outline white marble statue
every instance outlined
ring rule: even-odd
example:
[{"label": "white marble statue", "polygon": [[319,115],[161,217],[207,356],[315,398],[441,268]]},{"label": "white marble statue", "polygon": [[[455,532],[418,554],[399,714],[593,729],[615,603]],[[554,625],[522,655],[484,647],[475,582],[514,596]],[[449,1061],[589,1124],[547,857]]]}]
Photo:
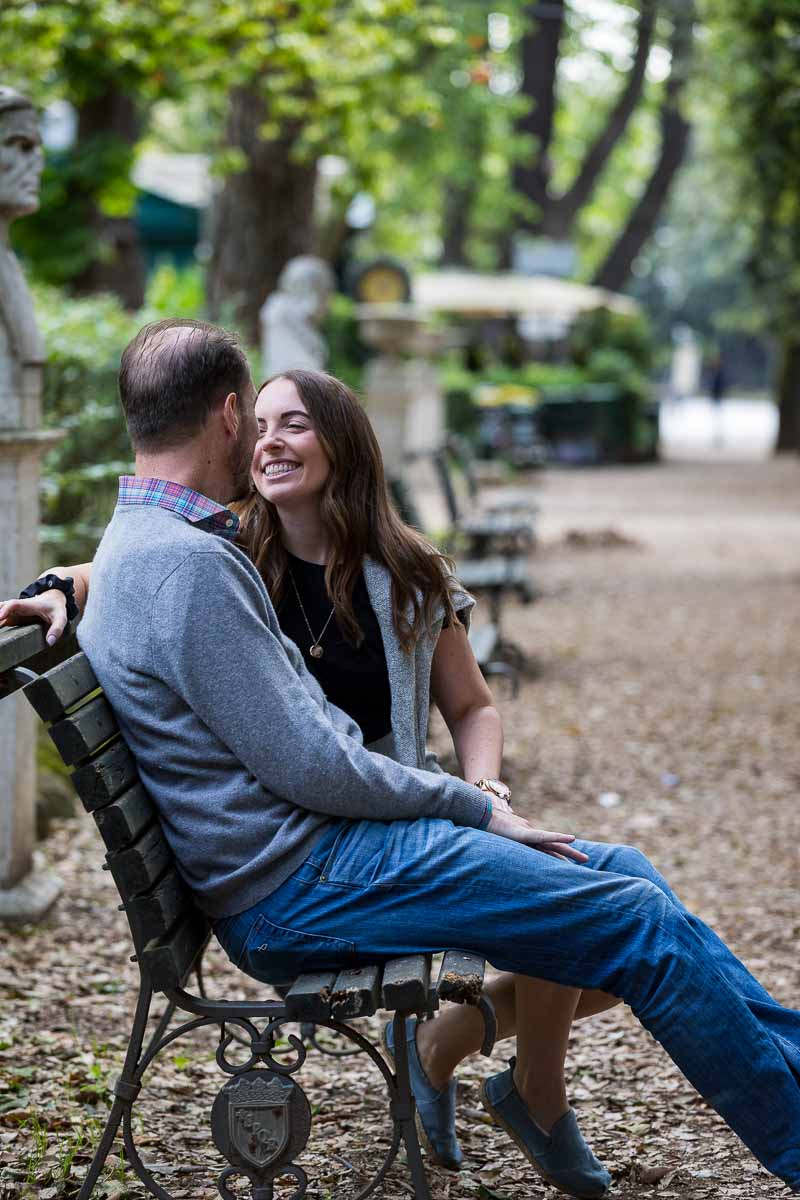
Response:
[{"label": "white marble statue", "polygon": [[42,145],[35,110],[28,99],[11,88],[0,86],[0,429],[36,429],[39,423],[42,368],[44,361],[44,349],[35,318],[31,298],[18,261],[9,244],[9,225],[16,218],[36,211],[39,205],[38,192],[43,163]]},{"label": "white marble statue", "polygon": [[[10,597],[39,574],[38,527],[39,464],[41,456],[60,439],[61,433],[39,429],[44,350],[30,296],[19,262],[9,246],[9,225],[14,219],[36,211],[43,156],[36,114],[31,102],[13,89],[0,85],[0,599]],[[41,919],[56,899],[62,884],[52,872],[33,866],[33,847],[35,839],[35,728],[33,712],[21,697],[0,703],[0,922],[23,922]]]},{"label": "white marble statue", "polygon": [[291,368],[324,369],[327,362],[327,345],[318,328],[327,313],[330,298],[335,288],[335,278],[329,265],[322,259],[308,254],[290,259],[279,276],[277,290],[268,297],[260,311],[261,339],[264,375],[272,375]]}]

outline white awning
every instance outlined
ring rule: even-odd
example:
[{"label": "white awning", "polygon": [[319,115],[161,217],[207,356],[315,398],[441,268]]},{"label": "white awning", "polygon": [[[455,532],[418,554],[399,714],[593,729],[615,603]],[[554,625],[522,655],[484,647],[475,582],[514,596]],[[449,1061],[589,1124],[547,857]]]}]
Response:
[{"label": "white awning", "polygon": [[168,200],[175,204],[202,209],[210,202],[213,185],[209,167],[210,161],[208,155],[179,153],[173,154],[157,151],[143,151],[137,158],[132,173],[132,179],[137,188]]},{"label": "white awning", "polygon": [[443,270],[418,274],[413,278],[412,287],[413,302],[423,309],[477,317],[532,316],[570,322],[581,312],[602,307],[632,315],[640,310],[638,304],[628,297],[603,289],[548,276],[531,276],[509,273],[486,274],[459,270]]}]

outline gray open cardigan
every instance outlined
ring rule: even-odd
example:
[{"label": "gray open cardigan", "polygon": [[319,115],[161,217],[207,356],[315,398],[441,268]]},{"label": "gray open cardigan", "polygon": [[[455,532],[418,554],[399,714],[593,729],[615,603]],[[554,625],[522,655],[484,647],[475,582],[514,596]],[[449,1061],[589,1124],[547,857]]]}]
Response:
[{"label": "gray open cardigan", "polygon": [[[386,658],[391,692],[391,733],[369,745],[369,749],[383,754],[406,766],[423,768],[438,772],[442,771],[435,755],[427,749],[426,743],[430,703],[430,681],[432,660],[444,618],[444,609],[438,612],[429,633],[424,630],[411,652],[403,652],[392,621],[391,577],[386,567],[367,556],[363,566],[365,580],[370,601],[380,626]],[[463,624],[468,628],[474,599],[460,589],[453,597],[455,607]]]}]

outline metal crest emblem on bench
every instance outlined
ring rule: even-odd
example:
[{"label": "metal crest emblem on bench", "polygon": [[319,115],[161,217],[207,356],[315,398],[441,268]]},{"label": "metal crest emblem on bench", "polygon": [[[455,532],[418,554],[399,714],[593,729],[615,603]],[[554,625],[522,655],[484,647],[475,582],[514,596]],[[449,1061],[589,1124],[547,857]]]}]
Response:
[{"label": "metal crest emblem on bench", "polygon": [[294,1081],[272,1071],[252,1070],[227,1081],[214,1102],[211,1119],[213,1139],[221,1153],[235,1166],[255,1168],[256,1172],[283,1161],[289,1161],[302,1151],[308,1139],[311,1122],[311,1110],[304,1092]]}]

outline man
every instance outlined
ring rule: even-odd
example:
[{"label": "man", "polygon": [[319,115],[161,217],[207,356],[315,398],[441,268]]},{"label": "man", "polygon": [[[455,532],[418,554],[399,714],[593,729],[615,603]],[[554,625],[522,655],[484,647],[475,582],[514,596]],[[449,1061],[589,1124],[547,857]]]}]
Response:
[{"label": "man", "polygon": [[[120,501],[98,551],[80,640],[112,703],[185,875],[232,957],[263,962],[262,977],[450,946],[476,951],[519,978],[517,1066],[490,1079],[483,1089],[487,1106],[534,1162],[549,1139],[529,1116],[517,1090],[534,1071],[524,1020],[524,982],[536,976],[570,988],[595,989],[624,999],[704,1096],[769,1169],[800,1192],[800,1015],[778,1006],[709,929],[685,909],[643,856],[629,848],[573,842],[572,836],[533,829],[526,820],[490,805],[484,793],[457,778],[407,768],[364,750],[353,722],[326,701],[292,643],[283,638],[261,577],[231,541],[237,522],[224,504],[245,491],[253,439],[253,389],[243,354],[225,331],[193,322],[166,321],[143,329],[123,354],[119,389],[136,455],[136,477],[121,480]],[[586,1195],[601,1195],[610,1179],[580,1141],[588,1157]]]}]

